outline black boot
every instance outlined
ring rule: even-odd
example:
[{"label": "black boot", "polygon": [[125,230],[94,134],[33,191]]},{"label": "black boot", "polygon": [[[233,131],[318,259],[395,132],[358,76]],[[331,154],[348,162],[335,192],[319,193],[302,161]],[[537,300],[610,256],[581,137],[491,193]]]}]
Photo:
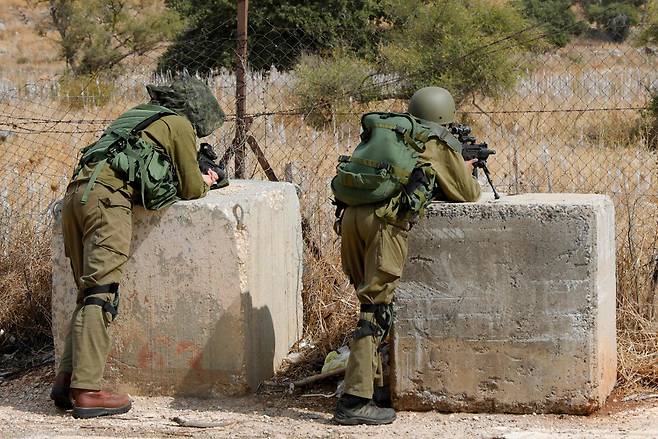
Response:
[{"label": "black boot", "polygon": [[373,400],[352,395],[344,394],[339,400],[335,411],[333,421],[339,424],[346,425],[356,425],[361,424],[376,425],[391,424],[396,418],[395,411],[390,408],[383,408],[375,404]]},{"label": "black boot", "polygon": [[389,388],[386,386],[382,386],[380,387],[378,386],[374,388],[373,401],[380,407],[391,407],[391,397]]},{"label": "black boot", "polygon": [[51,390],[50,397],[58,408],[65,410],[69,410],[73,408],[73,403],[70,394],[71,373],[61,372],[57,374]]}]

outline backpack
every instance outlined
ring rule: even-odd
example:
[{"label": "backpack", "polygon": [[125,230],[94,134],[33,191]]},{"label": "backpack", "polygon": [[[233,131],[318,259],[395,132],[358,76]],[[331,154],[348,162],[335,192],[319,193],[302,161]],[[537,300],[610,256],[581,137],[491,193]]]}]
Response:
[{"label": "backpack", "polygon": [[[461,151],[461,143],[443,126],[416,118],[406,113],[390,113],[374,112],[364,114],[361,119],[362,130],[361,141],[356,147],[351,156],[340,156],[336,174],[331,183],[331,188],[337,203],[349,206],[381,203],[399,196],[399,209],[395,209],[399,219],[407,219],[420,213],[432,198],[436,176],[430,164],[419,160],[420,154],[425,151],[425,143],[434,138],[444,141],[452,148]],[[404,218],[400,218],[398,214],[403,214]]]},{"label": "backpack", "polygon": [[147,209],[156,210],[171,205],[177,200],[177,182],[173,172],[173,167],[168,156],[156,150],[151,142],[140,138],[139,132],[161,117],[178,114],[173,111],[161,106],[150,104],[142,104],[124,113],[109,126],[97,141],[82,150],[82,156],[74,172],[73,181],[85,166],[95,166],[81,199],[83,204],[87,202],[88,197],[103,167],[107,165],[139,191],[141,204]]}]

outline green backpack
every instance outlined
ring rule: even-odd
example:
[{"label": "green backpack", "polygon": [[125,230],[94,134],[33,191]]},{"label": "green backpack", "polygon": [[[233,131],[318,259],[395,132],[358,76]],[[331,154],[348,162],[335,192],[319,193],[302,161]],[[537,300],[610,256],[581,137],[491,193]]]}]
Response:
[{"label": "green backpack", "polygon": [[83,194],[82,203],[86,202],[100,172],[107,165],[135,187],[140,193],[141,203],[146,209],[155,210],[171,205],[177,200],[177,183],[169,157],[155,149],[152,143],[140,138],[139,132],[161,117],[178,114],[173,111],[161,106],[150,104],[142,104],[124,113],[109,126],[98,140],[82,150],[82,156],[74,173],[73,180],[85,166],[95,166]]},{"label": "green backpack", "polygon": [[407,218],[419,214],[431,199],[436,176],[429,163],[419,162],[419,154],[425,151],[425,143],[434,138],[442,140],[454,149],[461,150],[461,144],[443,126],[416,118],[406,113],[387,113],[375,112],[362,115],[361,121],[362,129],[361,140],[351,156],[340,156],[336,175],[330,184],[337,203],[350,206],[380,203],[398,196],[401,209],[396,209],[396,214],[405,214]]}]

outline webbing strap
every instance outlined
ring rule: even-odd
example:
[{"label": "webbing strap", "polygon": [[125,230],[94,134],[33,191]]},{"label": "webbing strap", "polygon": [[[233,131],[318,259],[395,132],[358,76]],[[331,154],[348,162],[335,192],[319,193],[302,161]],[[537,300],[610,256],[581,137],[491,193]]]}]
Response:
[{"label": "webbing strap", "polygon": [[132,133],[136,133],[144,129],[150,125],[150,124],[159,119],[165,116],[169,115],[173,115],[178,114],[172,111],[170,112],[160,112],[155,114],[144,120],[137,125],[133,128]]},{"label": "webbing strap", "polygon": [[101,307],[104,311],[110,313],[114,319],[118,313],[117,307],[113,306],[111,302],[102,300],[102,299],[94,297],[89,297],[84,300],[84,306],[92,305],[96,305]]},{"label": "webbing strap", "polygon": [[378,161],[359,158],[354,157],[350,157],[348,161],[365,166],[377,169],[385,169],[398,178],[402,180],[406,180],[410,173],[401,168],[393,166],[385,162],[378,162]]},{"label": "webbing strap", "polygon": [[375,128],[381,128],[395,130],[398,126],[394,124],[378,123],[373,123],[371,126]]},{"label": "webbing strap", "polygon": [[462,148],[461,143],[455,138],[449,130],[444,127],[439,125],[439,126],[434,127],[432,134],[437,137],[448,145],[452,149],[456,152],[461,153]]},{"label": "webbing strap", "polygon": [[[111,284],[99,285],[87,288],[82,292],[85,298],[83,302],[84,306],[91,305],[95,305],[101,307],[106,312],[110,313],[113,320],[118,313],[119,295],[119,283],[113,283]],[[90,297],[92,294],[111,293],[115,295],[114,301],[106,301],[96,297]]]},{"label": "webbing strap", "polygon": [[356,340],[371,335],[379,337],[383,334],[383,330],[377,325],[369,321],[364,319],[360,319],[357,323],[357,328],[353,334],[353,339]]},{"label": "webbing strap", "polygon": [[107,159],[104,159],[96,164],[93,172],[89,179],[82,196],[81,200],[81,204],[85,204],[88,200],[89,195],[94,186],[97,179],[102,169],[107,163]]},{"label": "webbing strap", "polygon": [[90,295],[104,293],[110,293],[115,294],[118,292],[119,284],[117,283],[110,283],[112,284],[99,285],[87,288],[83,290],[83,295],[86,297]]},{"label": "webbing strap", "polygon": [[403,135],[403,139],[405,143],[408,146],[413,149],[420,153],[424,152],[425,149],[423,144],[422,146],[417,143],[410,135],[408,130],[404,130]]},{"label": "webbing strap", "polygon": [[376,326],[380,332],[376,335],[382,335],[384,340],[388,334],[393,320],[393,309],[391,304],[386,304],[381,303],[377,304],[360,304],[360,313],[373,313],[376,321]]}]

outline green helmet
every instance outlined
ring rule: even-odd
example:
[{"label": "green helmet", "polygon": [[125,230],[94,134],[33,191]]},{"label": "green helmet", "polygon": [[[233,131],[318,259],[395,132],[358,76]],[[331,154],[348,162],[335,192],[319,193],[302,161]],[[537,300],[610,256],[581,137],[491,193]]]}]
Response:
[{"label": "green helmet", "polygon": [[418,118],[444,125],[454,122],[456,110],[454,100],[450,93],[445,88],[433,87],[425,87],[418,90],[414,93],[409,102],[408,113]]},{"label": "green helmet", "polygon": [[193,126],[198,137],[204,137],[209,135],[223,124],[225,115],[210,88],[205,82],[189,76],[183,76],[175,79],[170,85],[159,86],[149,85],[145,86],[151,98],[151,103],[163,106],[187,118]]}]

